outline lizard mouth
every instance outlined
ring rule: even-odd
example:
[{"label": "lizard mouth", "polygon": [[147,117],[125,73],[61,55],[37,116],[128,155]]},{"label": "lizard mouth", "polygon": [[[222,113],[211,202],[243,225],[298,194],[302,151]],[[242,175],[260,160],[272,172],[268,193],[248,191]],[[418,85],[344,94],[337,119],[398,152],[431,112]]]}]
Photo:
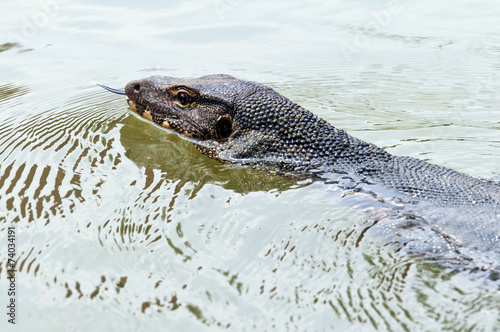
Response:
[{"label": "lizard mouth", "polygon": [[137,113],[137,107],[135,103],[127,97],[127,99],[126,100],[129,106],[133,111]]},{"label": "lizard mouth", "polygon": [[200,133],[198,128],[191,124],[176,117],[171,116],[169,117],[165,117],[165,114],[156,113],[147,109],[142,109],[133,101],[127,96],[127,102],[131,110],[143,118],[147,120],[157,124],[166,129],[170,130],[187,137],[199,139],[202,139],[202,135]]}]

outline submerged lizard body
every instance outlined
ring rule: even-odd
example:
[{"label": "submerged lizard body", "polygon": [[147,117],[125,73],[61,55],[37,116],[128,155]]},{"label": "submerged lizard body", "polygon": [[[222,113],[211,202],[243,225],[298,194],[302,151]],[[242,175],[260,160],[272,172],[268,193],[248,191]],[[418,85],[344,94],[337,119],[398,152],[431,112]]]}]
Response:
[{"label": "submerged lizard body", "polygon": [[[184,79],[160,76],[129,82],[124,91],[108,89],[116,93],[126,94],[131,108],[141,116],[163,127],[174,131],[187,138],[204,154],[225,163],[241,164],[283,174],[297,175],[303,177],[317,178],[328,173],[353,175],[358,183],[377,184],[391,189],[409,201],[426,202],[434,207],[451,208],[462,213],[470,213],[473,237],[471,245],[476,248],[487,249],[500,247],[500,185],[410,157],[395,156],[376,146],[353,137],[279,94],[271,88],[258,83],[240,80],[228,75],[212,75],[193,79]],[[459,247],[469,242],[468,237],[455,245]],[[468,222],[458,217],[456,223]]]}]

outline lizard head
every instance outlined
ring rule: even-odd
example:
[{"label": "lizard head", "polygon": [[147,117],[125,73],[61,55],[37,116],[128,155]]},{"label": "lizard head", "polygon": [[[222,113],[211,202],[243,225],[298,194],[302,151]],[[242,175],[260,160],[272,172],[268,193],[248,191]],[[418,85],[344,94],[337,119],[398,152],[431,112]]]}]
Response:
[{"label": "lizard head", "polygon": [[212,140],[222,142],[228,139],[233,132],[234,112],[234,104],[236,96],[241,90],[239,80],[227,75],[211,75],[195,79],[184,79],[162,76],[155,76],[129,82],[125,88],[128,103],[132,110],[144,118],[187,137],[202,141]]}]

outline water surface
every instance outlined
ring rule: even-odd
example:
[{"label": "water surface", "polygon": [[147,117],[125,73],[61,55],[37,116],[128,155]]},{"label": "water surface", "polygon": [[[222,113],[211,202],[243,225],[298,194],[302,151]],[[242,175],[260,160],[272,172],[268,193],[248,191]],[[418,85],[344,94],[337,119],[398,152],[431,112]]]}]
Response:
[{"label": "water surface", "polygon": [[[309,185],[254,170],[223,165],[200,154],[191,144],[132,115],[123,98],[90,84],[94,80],[120,89],[130,80],[157,74],[186,77],[223,73],[264,83],[356,137],[372,142],[397,155],[408,155],[491,180],[500,180],[500,34],[497,28],[500,9],[491,2],[454,1],[453,6],[431,2],[265,1],[164,2],[58,1],[45,6],[34,0],[3,3],[0,27],[0,223],[1,299],[6,299],[6,228],[16,227],[18,268],[18,331],[99,331],[288,330],[311,331],[499,330],[500,294],[496,286],[398,251],[381,238],[363,233],[370,221],[356,206],[343,202],[335,188],[317,184]],[[3,317],[0,327],[14,330]]]}]

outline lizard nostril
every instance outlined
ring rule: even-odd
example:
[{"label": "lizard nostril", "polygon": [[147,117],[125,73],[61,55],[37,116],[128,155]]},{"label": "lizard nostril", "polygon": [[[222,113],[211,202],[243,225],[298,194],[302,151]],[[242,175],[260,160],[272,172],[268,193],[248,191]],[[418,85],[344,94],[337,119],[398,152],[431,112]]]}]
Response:
[{"label": "lizard nostril", "polygon": [[138,92],[140,89],[140,85],[139,84],[135,84],[137,85],[133,85],[135,86],[133,87],[135,92]]}]

